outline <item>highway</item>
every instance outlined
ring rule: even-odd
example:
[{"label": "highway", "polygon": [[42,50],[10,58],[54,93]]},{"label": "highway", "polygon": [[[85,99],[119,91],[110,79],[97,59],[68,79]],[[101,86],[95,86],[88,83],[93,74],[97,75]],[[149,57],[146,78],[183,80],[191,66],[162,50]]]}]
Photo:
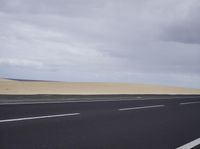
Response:
[{"label": "highway", "polygon": [[[38,99],[37,102],[12,102],[0,102],[0,148],[3,149],[181,149],[200,148],[200,96],[190,97],[179,96],[153,97],[150,98],[144,97],[127,96],[123,98],[123,96],[117,97],[104,96],[95,100],[89,99],[81,101],[80,100],[52,102],[38,102],[43,100]],[[7,99],[3,97],[4,101]]]}]

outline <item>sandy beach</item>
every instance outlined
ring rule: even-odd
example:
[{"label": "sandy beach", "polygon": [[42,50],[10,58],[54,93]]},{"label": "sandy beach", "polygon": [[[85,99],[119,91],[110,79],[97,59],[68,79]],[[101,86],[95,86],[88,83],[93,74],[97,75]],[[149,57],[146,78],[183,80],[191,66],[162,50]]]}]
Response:
[{"label": "sandy beach", "polygon": [[138,84],[116,83],[81,83],[73,82],[75,83],[61,82],[53,82],[31,81],[20,81],[4,79],[0,79],[0,94],[19,95],[24,95],[45,94],[50,94],[71,95],[89,95],[116,94],[200,94],[200,89],[194,89],[177,87],[173,87],[154,85],[142,85]]}]

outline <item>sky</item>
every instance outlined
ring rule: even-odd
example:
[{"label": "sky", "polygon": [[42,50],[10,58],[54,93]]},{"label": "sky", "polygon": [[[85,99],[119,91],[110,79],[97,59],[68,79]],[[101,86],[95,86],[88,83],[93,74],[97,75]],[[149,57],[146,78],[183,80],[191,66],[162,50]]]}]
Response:
[{"label": "sky", "polygon": [[149,84],[156,84],[172,86],[179,86],[196,88],[200,88],[200,0],[0,0],[0,77],[12,78],[77,82],[121,82]]}]

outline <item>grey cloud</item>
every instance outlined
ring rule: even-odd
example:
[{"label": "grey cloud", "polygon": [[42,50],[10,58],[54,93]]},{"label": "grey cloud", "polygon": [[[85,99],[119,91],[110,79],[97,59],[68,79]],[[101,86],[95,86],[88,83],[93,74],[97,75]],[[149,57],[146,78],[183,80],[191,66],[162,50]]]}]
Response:
[{"label": "grey cloud", "polygon": [[197,2],[192,4],[194,5],[189,6],[188,12],[183,15],[183,17],[179,18],[177,18],[177,21],[172,24],[166,26],[164,33],[162,36],[163,39],[169,41],[182,42],[188,44],[186,43],[193,44],[200,44],[200,15],[199,17],[200,9],[200,2],[198,1],[194,1]]},{"label": "grey cloud", "polygon": [[0,66],[16,67],[27,67],[37,69],[42,69],[43,65],[41,62],[37,61],[26,60],[18,59],[0,58]]},{"label": "grey cloud", "polygon": [[[199,30],[198,25],[198,11],[196,6],[199,2],[195,0],[170,0],[166,1],[154,0],[128,0],[124,1],[120,0],[59,0],[0,0],[0,43],[1,47],[0,51],[1,67],[0,74],[7,76],[37,79],[66,80],[69,81],[102,81],[125,82],[168,84],[188,86],[195,87],[200,86],[196,83],[199,79],[200,69],[199,65],[200,45],[192,43],[198,43],[198,34]],[[40,71],[35,71],[30,68],[40,68]],[[182,33],[183,29],[186,32]]]},{"label": "grey cloud", "polygon": [[173,41],[187,43],[196,44],[200,44],[200,27],[199,29],[200,23],[200,17],[198,17],[193,20],[189,20],[181,21],[180,24],[172,26],[171,25],[168,29],[167,27],[167,31],[164,36],[164,39],[169,41]]},{"label": "grey cloud", "polygon": [[8,0],[1,0],[0,3],[1,4],[0,7],[1,10],[10,13],[16,13],[21,14],[25,13],[32,14],[57,14],[66,15],[72,17],[77,17],[82,16],[80,17],[87,16],[85,17],[91,16],[91,14],[96,12],[97,9],[102,7],[104,6],[104,2],[91,0],[83,0],[85,1],[79,0],[58,0],[60,1],[54,0]]}]

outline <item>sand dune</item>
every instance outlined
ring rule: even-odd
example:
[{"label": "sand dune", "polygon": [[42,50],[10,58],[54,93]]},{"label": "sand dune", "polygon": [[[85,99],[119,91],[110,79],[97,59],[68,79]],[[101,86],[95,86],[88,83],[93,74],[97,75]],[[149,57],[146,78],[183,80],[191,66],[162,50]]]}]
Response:
[{"label": "sand dune", "polygon": [[107,94],[200,94],[200,89],[194,89],[175,87],[169,87],[154,85],[141,85],[137,84],[115,83],[78,83],[56,82],[45,82],[35,81],[37,82],[29,81],[17,81],[4,79],[0,79],[0,94],[23,94],[27,95],[32,94],[67,94],[73,94],[77,95],[84,94],[82,95]]}]

